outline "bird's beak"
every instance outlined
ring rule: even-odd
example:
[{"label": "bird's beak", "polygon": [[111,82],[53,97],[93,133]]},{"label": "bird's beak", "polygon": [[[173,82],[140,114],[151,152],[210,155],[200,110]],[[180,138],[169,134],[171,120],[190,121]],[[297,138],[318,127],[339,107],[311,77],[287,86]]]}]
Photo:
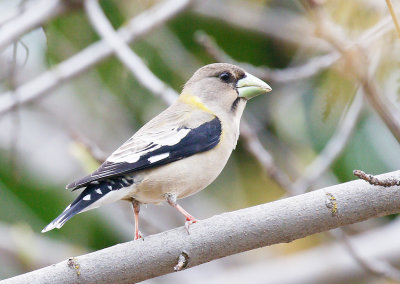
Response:
[{"label": "bird's beak", "polygon": [[246,72],[244,77],[237,82],[236,87],[238,91],[240,97],[244,98],[248,100],[254,97],[271,91],[272,89],[268,84],[256,77]]}]

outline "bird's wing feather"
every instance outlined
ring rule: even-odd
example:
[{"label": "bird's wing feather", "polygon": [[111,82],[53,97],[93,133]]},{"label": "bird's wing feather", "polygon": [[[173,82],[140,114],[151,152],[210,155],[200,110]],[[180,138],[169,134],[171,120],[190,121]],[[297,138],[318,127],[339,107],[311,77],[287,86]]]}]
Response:
[{"label": "bird's wing feather", "polygon": [[163,122],[159,119],[155,121],[151,121],[141,129],[130,139],[119,148],[93,173],[68,185],[67,188],[77,189],[95,181],[102,180],[112,177],[167,164],[190,156],[197,153],[206,151],[211,149],[219,143],[222,131],[221,121],[216,117],[210,115],[203,123],[194,127],[183,121],[178,127],[176,123],[168,125],[168,120]]}]

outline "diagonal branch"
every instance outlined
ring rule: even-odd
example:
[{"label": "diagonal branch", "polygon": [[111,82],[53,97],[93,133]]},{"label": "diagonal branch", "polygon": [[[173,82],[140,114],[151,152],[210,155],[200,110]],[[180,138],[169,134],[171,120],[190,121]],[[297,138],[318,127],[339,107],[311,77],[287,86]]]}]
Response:
[{"label": "diagonal branch", "polygon": [[[113,54],[113,50],[104,39],[90,46],[54,67],[53,69],[45,72],[36,78],[25,84],[19,87],[13,92],[8,92],[0,96],[0,115],[12,110],[16,105],[30,102],[44,96],[50,91],[55,89],[65,82],[74,78]],[[119,35],[123,41],[132,43],[151,31],[158,26],[167,21],[186,8],[191,2],[191,0],[168,0],[142,13],[130,21],[127,26],[123,27],[118,30]]]},{"label": "diagonal branch", "polygon": [[339,124],[334,134],[321,152],[305,170],[303,175],[293,185],[295,194],[300,194],[305,192],[308,188],[311,185],[325,172],[329,169],[330,165],[336,160],[343,151],[355,128],[363,106],[363,100],[362,89],[359,88],[356,96],[343,119]]},{"label": "diagonal branch", "polygon": [[394,9],[390,0],[386,0],[387,5],[388,7],[393,20],[394,24],[396,28],[397,33],[400,39],[400,26],[395,13]]},{"label": "diagonal branch", "polygon": [[136,78],[140,79],[141,84],[159,97],[160,97],[168,104],[172,104],[176,99],[177,93],[156,77],[147,67],[138,55],[136,55],[115,31],[105,15],[97,0],[85,0],[84,3],[85,10],[92,25],[100,36],[110,45],[114,52],[121,61],[133,74]]},{"label": "diagonal branch", "polygon": [[293,184],[288,176],[280,168],[276,166],[273,156],[268,152],[262,144],[258,137],[256,132],[252,128],[243,118],[242,120],[240,130],[240,138],[244,141],[246,149],[259,163],[267,174],[271,178],[281,187],[290,194],[293,195],[295,194],[295,190]]},{"label": "diagonal branch", "polygon": [[389,129],[394,137],[400,142],[400,111],[385,95],[380,93],[375,79],[368,67],[371,63],[368,57],[366,44],[373,38],[374,40],[386,33],[389,29],[388,27],[390,16],[383,19],[377,24],[363,34],[358,41],[354,42],[350,41],[342,29],[331,21],[323,8],[321,7],[312,11],[319,26],[319,35],[339,51],[346,60],[346,66],[361,86],[369,102],[381,118]]},{"label": "diagonal branch", "polygon": [[[273,244],[288,242],[316,233],[376,217],[400,212],[399,186],[388,189],[371,185],[359,180],[333,186],[308,193],[212,217],[192,225],[190,236],[183,227],[147,237],[144,239],[121,244],[85,255],[75,257],[51,266],[9,279],[6,283],[74,283],[78,282],[115,283],[136,282],[173,272],[180,256],[184,252],[188,268],[226,256]],[[379,175],[380,179],[389,177],[400,178],[400,171]],[[331,205],[333,199],[336,204],[336,212]]]}]

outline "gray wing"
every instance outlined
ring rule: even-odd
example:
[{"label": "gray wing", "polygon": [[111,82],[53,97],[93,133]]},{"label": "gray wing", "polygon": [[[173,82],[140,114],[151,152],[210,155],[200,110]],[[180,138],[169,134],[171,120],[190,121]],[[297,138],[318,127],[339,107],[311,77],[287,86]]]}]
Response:
[{"label": "gray wing", "polygon": [[197,153],[206,151],[211,149],[219,143],[222,131],[221,121],[216,117],[210,115],[208,120],[199,125],[193,126],[181,126],[177,127],[176,124],[169,125],[158,118],[156,121],[151,121],[142,128],[136,134],[113,153],[96,171],[91,174],[68,185],[66,187],[76,189],[87,185],[92,182],[101,180],[163,165],[188,157]]}]

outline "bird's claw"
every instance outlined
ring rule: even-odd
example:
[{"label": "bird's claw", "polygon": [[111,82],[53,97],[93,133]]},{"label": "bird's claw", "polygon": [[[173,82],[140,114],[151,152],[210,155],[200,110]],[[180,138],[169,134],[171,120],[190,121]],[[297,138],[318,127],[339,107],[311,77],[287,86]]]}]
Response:
[{"label": "bird's claw", "polygon": [[135,235],[134,240],[143,239],[142,233],[139,231],[134,233],[136,234]]},{"label": "bird's claw", "polygon": [[187,218],[185,223],[185,227],[188,234],[190,235],[189,227],[194,223],[196,223],[198,220],[194,218],[188,219],[190,218]]}]

